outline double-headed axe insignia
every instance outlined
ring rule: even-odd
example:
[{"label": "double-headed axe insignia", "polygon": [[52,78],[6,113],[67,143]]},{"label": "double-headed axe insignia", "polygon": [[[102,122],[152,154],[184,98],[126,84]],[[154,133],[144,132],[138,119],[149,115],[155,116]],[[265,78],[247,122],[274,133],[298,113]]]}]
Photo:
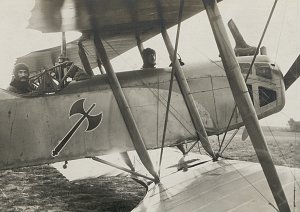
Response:
[{"label": "double-headed axe insignia", "polygon": [[89,115],[89,114],[95,106],[97,104],[92,104],[90,108],[86,111],[84,109],[84,103],[85,99],[81,99],[77,101],[71,106],[71,107],[69,115],[70,115],[70,117],[75,114],[82,114],[82,116],[77,122],[57,145],[52,152],[52,157],[56,157],[64,147],[73,135],[84,120],[87,119],[88,121],[88,126],[85,132],[93,130],[101,123],[103,114],[101,113],[97,115]]}]

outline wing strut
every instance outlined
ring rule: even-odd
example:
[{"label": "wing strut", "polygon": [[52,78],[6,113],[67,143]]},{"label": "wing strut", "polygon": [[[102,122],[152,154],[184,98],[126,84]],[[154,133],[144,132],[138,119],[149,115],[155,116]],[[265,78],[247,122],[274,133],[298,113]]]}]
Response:
[{"label": "wing strut", "polygon": [[135,37],[136,39],[138,49],[141,55],[144,49],[144,47],[140,37],[140,31],[138,25],[139,13],[138,15],[137,8],[138,0],[128,0],[130,1],[126,1],[127,5],[127,10],[128,8],[131,19],[134,24]]},{"label": "wing strut", "polygon": [[[96,55],[97,59],[96,59],[99,70],[101,74],[105,74],[105,73],[106,69],[105,71],[103,67],[103,63],[101,59],[101,58],[97,49],[97,47],[95,47]],[[97,34],[95,33],[91,35],[93,39],[94,40],[95,40],[95,36],[98,36],[94,34]]]},{"label": "wing strut", "polygon": [[62,41],[61,50],[61,54],[65,60],[66,56],[67,57],[66,42],[65,32],[62,32]]},{"label": "wing strut", "polygon": [[[174,61],[176,60],[177,51],[178,47],[179,37],[182,19],[182,15],[184,3],[184,0],[180,0],[180,5],[178,19],[177,33],[176,34],[175,49],[173,55],[172,62],[172,66],[170,83],[169,88],[168,98],[166,110],[165,120],[164,125],[162,142],[160,156],[159,165],[159,169],[158,174],[160,175],[161,166],[162,160],[163,152],[165,141],[166,130],[167,128],[169,111],[172,93],[173,86],[173,82],[175,69]],[[185,153],[185,150],[182,144],[177,146],[180,150],[184,150],[181,152]]]},{"label": "wing strut", "polygon": [[133,171],[135,171],[135,169],[133,165],[129,156],[128,152],[121,152],[120,154],[123,160],[128,167]]},{"label": "wing strut", "polygon": [[209,142],[208,141],[208,137],[202,121],[200,115],[193,97],[188,84],[186,78],[178,60],[177,55],[174,55],[174,48],[171,42],[165,26],[164,23],[162,13],[163,15],[163,12],[160,5],[160,0],[157,0],[159,15],[160,13],[162,24],[161,29],[161,33],[169,54],[170,60],[173,61],[173,58],[176,58],[174,62],[175,68],[175,76],[176,78],[184,99],[191,117],[192,121],[197,133],[198,137],[201,142],[203,147],[215,161],[216,157],[213,151]]},{"label": "wing strut", "polygon": [[78,43],[78,54],[80,58],[82,64],[86,73],[90,76],[93,76],[94,74],[93,72],[87,56],[83,46],[83,42],[85,39],[89,39],[86,36],[82,35],[79,40]]},{"label": "wing strut", "polygon": [[159,182],[159,178],[155,170],[141,135],[139,131],[128,103],[122,89],[118,79],[114,71],[107,55],[105,49],[98,33],[94,33],[94,42],[97,54],[101,59],[105,68],[113,93],[117,101],[118,105],[130,135],[134,146],[144,166],[146,167],[150,174],[154,177],[156,182]]},{"label": "wing strut", "polygon": [[118,165],[112,163],[108,161],[101,159],[97,157],[91,157],[91,159],[113,167],[129,173],[135,176],[135,175],[141,177],[142,177],[149,180],[153,181],[155,180],[145,175],[137,173],[137,172],[131,170]]},{"label": "wing strut", "polygon": [[206,9],[211,26],[222,60],[223,65],[235,100],[245,125],[249,134],[250,138],[262,167],[263,170],[278,207],[281,212],[286,212],[290,211],[289,206],[274,165],[272,159],[265,141],[263,133],[260,127],[256,113],[251,101],[242,73],[236,59],[235,54],[232,48],[221,17],[217,4],[215,0],[202,0]]},{"label": "wing strut", "polygon": [[144,51],[144,46],[142,41],[141,40],[139,35],[136,35],[136,39],[138,48],[141,55],[142,55],[143,49]]}]

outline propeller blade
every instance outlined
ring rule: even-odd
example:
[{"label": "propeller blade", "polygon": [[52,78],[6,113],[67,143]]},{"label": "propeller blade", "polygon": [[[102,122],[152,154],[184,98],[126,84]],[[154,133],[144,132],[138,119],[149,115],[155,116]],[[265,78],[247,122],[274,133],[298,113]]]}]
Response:
[{"label": "propeller blade", "polygon": [[286,91],[296,80],[297,80],[300,75],[300,53],[297,58],[283,78]]}]

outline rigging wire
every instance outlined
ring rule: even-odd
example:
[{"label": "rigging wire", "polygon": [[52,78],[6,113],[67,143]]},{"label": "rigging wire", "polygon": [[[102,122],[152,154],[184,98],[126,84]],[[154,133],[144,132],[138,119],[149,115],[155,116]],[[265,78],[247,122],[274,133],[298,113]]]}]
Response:
[{"label": "rigging wire", "polygon": [[[253,187],[266,201],[271,206],[277,211],[279,211],[266,197],[262,194],[263,193],[259,191],[259,189],[254,186],[245,176],[231,164],[238,173]],[[255,101],[255,104],[258,104],[257,99],[258,98],[253,98],[253,101]],[[258,94],[254,92],[253,91],[253,95],[259,96],[258,95]],[[222,153],[229,144],[229,142],[223,150]],[[294,178],[295,181],[295,175],[292,174]],[[263,96],[263,98],[266,98],[266,96]],[[274,135],[273,138],[275,139]],[[278,142],[277,145],[279,145]]]},{"label": "rigging wire", "polygon": [[[175,111],[173,113],[170,109],[169,111],[180,124],[191,136],[193,136],[193,132],[191,132],[189,128],[185,125],[193,126],[191,124],[187,124],[190,122],[183,116],[182,116],[180,112],[178,112],[176,108],[171,105],[170,104],[170,108]],[[159,102],[165,106],[165,101],[167,104],[167,101],[160,93],[158,97],[154,90],[141,79],[141,81],[146,88],[153,94],[153,96],[157,98]],[[182,122],[185,121],[186,123],[186,124]],[[157,125],[158,127],[158,123],[157,121]],[[159,85],[158,86],[159,88]],[[158,120],[158,117],[157,118]]]},{"label": "rigging wire", "polygon": [[[279,151],[281,155],[281,159],[282,157],[286,165],[287,163],[288,165],[288,167],[291,174],[293,178],[293,206],[295,210],[296,206],[296,186],[298,186],[300,190],[300,185],[299,181],[296,178],[295,167],[293,171],[291,167],[287,162],[287,160],[282,151],[277,140],[274,135],[270,127],[268,125],[268,128],[272,136]],[[296,131],[295,133],[295,137],[294,142],[296,143]],[[296,146],[296,144],[294,145]]]},{"label": "rigging wire", "polygon": [[[157,96],[152,89],[143,81],[142,80],[143,85],[145,85],[153,94],[153,95],[157,97],[157,101],[159,102],[159,101],[163,103],[161,99],[160,101],[160,97],[163,97],[160,94],[160,86],[159,71],[157,76],[158,78],[157,92],[158,94]],[[180,119],[185,120],[187,123],[188,121],[184,119],[184,117],[179,118],[174,114],[173,114],[176,119],[184,128],[190,135],[194,135],[193,134],[185,125]],[[158,134],[159,136],[158,129],[158,124],[159,118],[158,120],[159,113],[158,115],[159,109],[159,103],[157,103],[157,147],[158,145],[158,140],[159,142]],[[105,40],[104,41],[107,45],[111,47],[111,49],[116,53],[114,54],[120,55],[120,53],[112,46]],[[88,53],[90,56],[90,53],[86,48],[84,44],[83,47],[86,53]],[[174,107],[170,105],[171,108],[180,115],[180,114]]]},{"label": "rigging wire", "polygon": [[93,157],[95,156],[92,157],[88,157],[86,158],[90,158],[95,161],[108,165],[117,169],[119,169],[125,172],[127,172],[133,175],[134,175],[145,178],[146,179],[150,180],[154,182],[155,180],[156,179],[147,176],[143,174],[137,173],[139,172],[133,171],[131,170],[118,165],[102,159],[97,157]]},{"label": "rigging wire", "polygon": [[244,179],[248,182],[247,183],[253,187],[257,193],[259,193],[266,202],[277,211],[279,212],[279,211],[271,201],[267,199],[267,197],[254,186],[254,184],[249,181],[246,176],[243,175],[233,164],[229,162],[229,165],[233,167],[238,174]]},{"label": "rigging wire", "polygon": [[[200,142],[196,143],[198,144],[197,147],[198,145],[198,149],[200,156],[202,154],[201,149]],[[208,155],[206,151],[204,151],[206,155]]]},{"label": "rigging wire", "polygon": [[121,55],[110,43],[105,40],[104,41],[113,51],[114,53],[115,51],[115,55],[116,53],[118,57],[119,56]]},{"label": "rigging wire", "polygon": [[[297,185],[300,189],[300,185],[296,178],[295,173],[295,168],[294,170],[294,174],[293,172],[293,171],[292,171],[290,166],[288,166],[290,172],[293,178],[294,184],[294,189],[293,193],[294,201],[294,209],[296,206],[296,201],[295,203],[296,195],[296,187]],[[286,165],[287,164],[288,164],[283,152],[282,151],[277,140],[274,135],[271,129],[268,124],[268,129],[269,129],[271,136],[272,134],[273,139],[275,142],[276,146],[277,146],[281,156],[283,159]],[[261,97],[265,99],[267,98],[267,94],[264,93],[264,96]],[[256,104],[257,104],[257,98],[253,98]],[[253,93],[253,95],[258,95],[257,93]],[[280,113],[282,113],[288,117],[290,116],[288,116],[282,112]],[[296,143],[296,140],[295,141]]]},{"label": "rigging wire", "polygon": [[[293,196],[293,201],[294,211],[296,207],[296,181],[298,184],[299,188],[300,190],[300,188],[299,184],[296,179],[295,176],[296,172],[295,174],[295,167],[294,170],[294,174],[293,172],[294,179],[294,183],[293,187],[294,185]],[[297,141],[296,136],[297,135],[295,131],[295,134],[294,145],[296,145],[296,139]]]},{"label": "rigging wire", "polygon": [[[228,139],[230,140],[228,144],[224,148],[222,151],[221,150],[222,146],[223,146],[226,135],[227,135],[228,129],[229,128],[234,115],[234,113],[237,107],[236,103],[232,113],[228,124],[226,128],[225,133],[222,140],[221,144],[219,146],[219,153],[221,151],[221,152],[221,155],[230,143],[232,140],[232,138]],[[268,95],[264,93],[266,95],[263,97],[263,99],[264,97],[267,102]],[[259,95],[257,94],[252,91],[252,95]],[[252,83],[255,84],[255,83],[256,82]],[[259,83],[258,81],[257,83]]]},{"label": "rigging wire", "polygon": [[259,52],[259,50],[260,48],[264,37],[270,22],[275,9],[277,4],[278,0],[275,0],[275,1],[272,8],[266,24],[262,35],[260,39],[259,43],[257,47],[253,58],[248,71],[247,75],[245,79],[246,82],[250,74],[250,70],[251,71],[257,56]]},{"label": "rigging wire", "polygon": [[[159,145],[159,110],[160,106],[159,108],[160,98],[160,72],[157,72],[157,112],[156,117],[157,121],[156,125],[157,129],[156,128],[157,136],[157,148]],[[152,90],[149,87],[150,91]],[[158,164],[157,165],[158,167]]]},{"label": "rigging wire", "polygon": [[[276,0],[275,1],[269,17],[265,28],[263,34],[261,38],[257,49],[256,48],[256,52],[254,56],[251,64],[249,70],[245,79],[246,82],[248,78],[249,77],[250,71],[252,68],[255,60],[258,53],[259,49],[260,46],[264,36],[269,23],[272,15],[274,11],[276,5],[278,1]],[[268,201],[269,205],[271,205],[274,209],[278,211],[278,209],[269,201],[264,197],[262,193],[251,184],[251,182],[250,182],[245,178],[248,182],[249,184],[253,186],[256,190],[264,199]],[[237,169],[236,171],[240,173]],[[233,112],[234,114],[234,111]],[[230,121],[231,123],[231,120]],[[295,181],[295,178],[294,179]]]},{"label": "rigging wire", "polygon": [[[199,140],[198,140],[194,142],[185,153],[186,154],[188,154],[198,142],[199,145]],[[186,147],[186,149],[187,149],[187,148]]]},{"label": "rigging wire", "polygon": [[174,53],[172,62],[173,66],[172,65],[171,78],[169,89],[168,100],[166,112],[165,121],[164,126],[162,143],[160,157],[159,164],[159,168],[158,173],[160,177],[160,172],[162,160],[164,144],[165,142],[166,130],[168,121],[168,117],[170,104],[172,94],[173,82],[174,77],[175,73],[175,62],[177,57],[177,53],[179,38],[180,30],[181,26],[183,9],[184,5],[184,0],[180,0],[180,6],[179,10],[178,23],[176,37]]},{"label": "rigging wire", "polygon": [[220,153],[221,156],[225,150],[229,145],[235,136],[238,132],[240,128],[236,129],[229,139],[229,141]]},{"label": "rigging wire", "polygon": [[[289,164],[287,162],[286,156],[285,158],[284,154],[281,149],[278,142],[273,133],[270,127],[268,125],[268,128],[272,136],[279,151],[283,160],[284,160],[285,164]],[[290,168],[291,174],[292,174],[294,179],[296,182],[296,183],[300,189],[300,185],[295,176],[292,172],[291,169],[290,165],[287,166]]]},{"label": "rigging wire", "polygon": [[226,127],[226,129],[224,135],[222,139],[221,144],[219,148],[219,150],[217,154],[220,155],[218,153],[221,151],[223,144],[227,134],[229,128],[235,112],[237,107],[236,102],[232,113],[230,117],[230,119]]},{"label": "rigging wire", "polygon": [[[98,57],[96,56],[97,54],[95,49],[93,54],[89,49],[90,48],[92,48],[87,46],[90,44],[84,45],[83,41],[82,44],[82,48],[83,50],[89,58],[91,58],[92,61],[89,61],[89,62],[91,66],[92,70],[97,67],[98,67],[101,74],[103,74],[105,73],[101,70],[101,66],[100,68],[98,62]],[[94,68],[92,67],[95,66]]]},{"label": "rigging wire", "polygon": [[[253,67],[254,63],[259,52],[260,47],[266,32],[268,27],[274,11],[276,7],[278,0],[275,0],[275,1],[272,8],[270,13],[266,24],[261,37],[255,52],[254,56],[250,65],[249,69],[245,78],[245,82],[247,82],[249,76]],[[228,124],[226,128],[226,130],[222,140],[221,145],[223,145],[225,138],[227,134],[227,132],[230,126],[231,122],[233,118],[234,113],[237,107],[236,103],[234,108]]]},{"label": "rigging wire", "polygon": [[86,48],[84,44],[83,47],[83,48],[86,54],[91,58],[92,58],[92,60],[96,61],[97,59],[97,58],[96,54],[94,54],[91,52],[90,51],[87,46]]},{"label": "rigging wire", "polygon": [[[285,164],[288,164],[285,155],[282,151],[278,142],[273,133],[271,127],[270,129],[269,124],[267,124],[268,128],[269,131],[278,149],[282,159],[283,159]],[[294,179],[295,183],[296,184],[297,184],[300,189],[300,185],[295,176],[295,174],[293,174],[291,169],[290,165],[288,166],[291,173]],[[263,100],[268,100],[268,95],[263,91],[262,91],[264,95],[262,96]],[[279,113],[281,113],[286,116],[289,117],[291,116],[288,116],[284,113],[282,111]],[[295,134],[295,143],[296,141],[296,132]],[[252,93],[257,96],[258,94],[256,93]],[[254,101],[256,101],[256,98],[254,98]],[[257,105],[257,102],[256,103]]]},{"label": "rigging wire", "polygon": [[282,34],[284,22],[286,21],[286,16],[287,12],[286,14],[287,8],[287,2],[285,2],[284,17],[282,19],[281,25],[280,29],[281,28],[277,44],[276,52],[274,61],[276,62],[277,60],[279,49],[280,42]]}]

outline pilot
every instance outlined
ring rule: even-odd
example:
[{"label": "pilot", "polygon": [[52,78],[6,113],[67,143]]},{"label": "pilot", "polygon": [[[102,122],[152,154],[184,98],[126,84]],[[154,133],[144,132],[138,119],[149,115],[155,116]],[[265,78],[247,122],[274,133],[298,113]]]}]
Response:
[{"label": "pilot", "polygon": [[33,91],[33,87],[30,85],[29,80],[29,69],[27,65],[23,63],[19,63],[15,65],[13,71],[13,76],[9,86],[7,89],[9,91],[20,94],[28,93],[32,91]]},{"label": "pilot", "polygon": [[143,64],[143,68],[155,68],[156,62],[156,54],[155,50],[154,50],[150,48],[147,48],[143,50],[142,54]]}]

